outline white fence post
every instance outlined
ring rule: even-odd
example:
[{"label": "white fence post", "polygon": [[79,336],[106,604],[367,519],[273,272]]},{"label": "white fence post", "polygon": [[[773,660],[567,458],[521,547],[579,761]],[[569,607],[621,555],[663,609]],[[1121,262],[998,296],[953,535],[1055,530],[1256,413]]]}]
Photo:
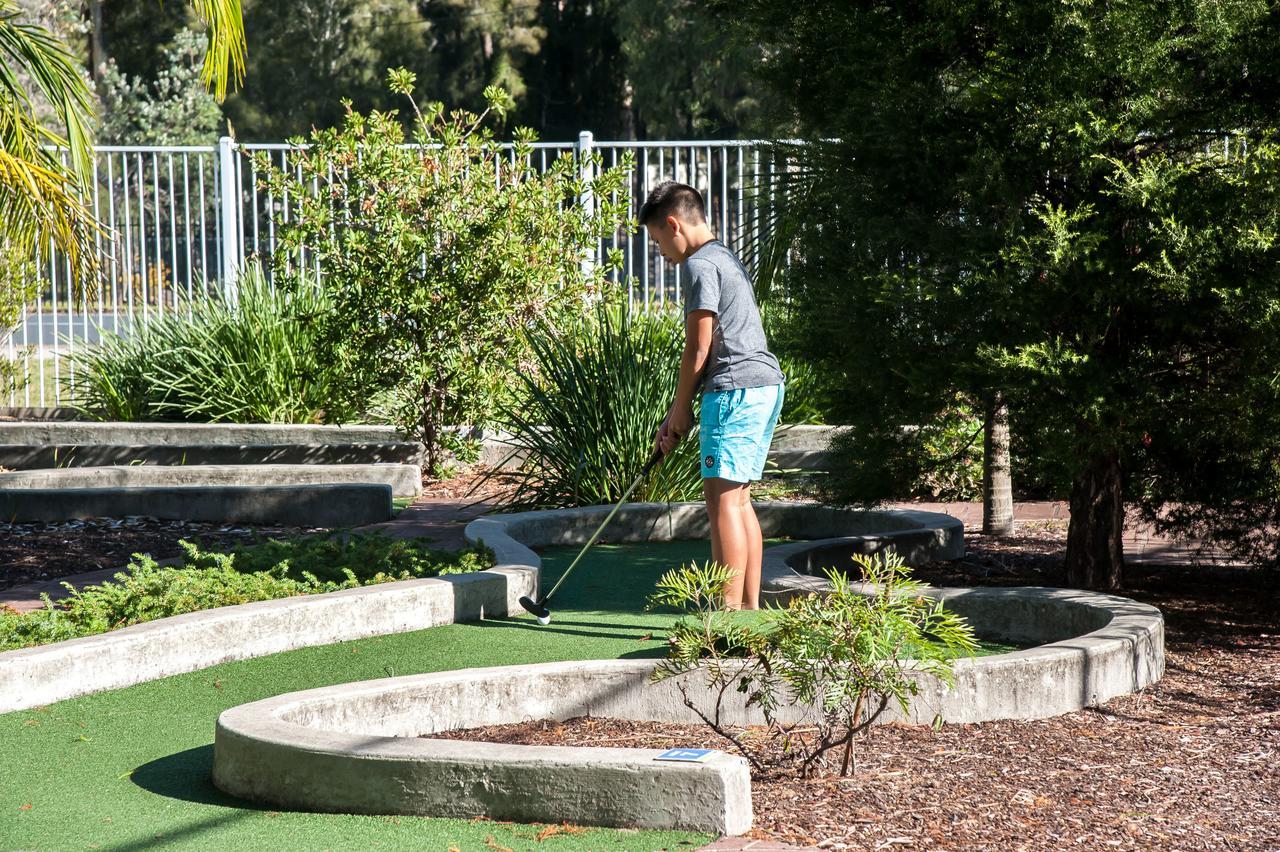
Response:
[{"label": "white fence post", "polygon": [[241,253],[239,220],[240,196],[236,165],[236,144],[231,137],[224,136],[219,138],[218,147],[220,175],[220,223],[222,243],[221,273],[223,294],[229,304],[235,304],[237,300],[236,286],[239,268],[242,258]]},{"label": "white fence post", "polygon": [[[593,132],[583,130],[579,134],[575,149],[582,180],[588,182],[593,179],[594,173],[591,157],[593,150]],[[581,265],[582,274],[584,278],[591,275],[595,267],[598,247],[589,248],[585,253]],[[593,215],[595,210],[593,193],[588,185],[580,195],[579,202],[589,217]]]}]

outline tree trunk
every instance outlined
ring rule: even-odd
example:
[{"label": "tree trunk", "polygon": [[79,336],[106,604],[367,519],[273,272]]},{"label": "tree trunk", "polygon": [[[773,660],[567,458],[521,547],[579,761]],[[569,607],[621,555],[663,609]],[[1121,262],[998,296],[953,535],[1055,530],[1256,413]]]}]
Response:
[{"label": "tree trunk", "polygon": [[89,14],[89,61],[91,78],[96,83],[100,83],[105,66],[106,57],[102,37],[102,0],[89,0],[87,9]]},{"label": "tree trunk", "polygon": [[1073,587],[1111,590],[1121,587],[1123,571],[1123,506],[1119,452],[1109,450],[1097,453],[1074,481],[1070,501],[1070,524],[1068,534],[1066,561],[1067,583]]},{"label": "tree trunk", "polygon": [[983,532],[988,535],[1003,536],[1012,534],[1014,530],[1009,423],[1008,405],[1000,392],[996,391],[989,401],[986,413],[984,431],[983,506]]}]

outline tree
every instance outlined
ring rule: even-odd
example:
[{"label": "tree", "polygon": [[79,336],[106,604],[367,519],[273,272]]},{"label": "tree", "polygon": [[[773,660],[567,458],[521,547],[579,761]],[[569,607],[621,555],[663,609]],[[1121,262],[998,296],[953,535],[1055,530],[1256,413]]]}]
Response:
[{"label": "tree", "polygon": [[[533,131],[518,127],[511,152],[504,151],[486,122],[510,109],[510,96],[493,86],[485,94],[490,108],[478,115],[461,110],[446,113],[440,102],[416,105],[408,136],[397,114],[349,112],[341,127],[314,130],[294,169],[282,170],[261,153],[254,158],[267,190],[295,200],[296,208],[280,214],[276,226],[281,238],[274,261],[275,280],[285,286],[296,274],[299,256],[321,273],[332,308],[316,318],[319,351],[333,370],[330,421],[348,421],[366,414],[373,399],[391,398],[395,423],[426,446],[426,466],[437,474],[452,441],[446,426],[484,423],[493,406],[495,374],[514,372],[527,347],[523,335],[540,322],[561,323],[603,292],[607,274],[621,265],[621,251],[613,250],[605,264],[584,269],[584,254],[626,222],[626,199],[618,199],[626,166],[603,170],[597,154],[589,163],[563,156],[542,173],[532,159]],[[389,75],[392,90],[411,97],[413,73],[398,68]],[[589,193],[595,205],[577,203]]]},{"label": "tree", "polygon": [[526,77],[528,65],[540,51],[546,31],[538,22],[539,0],[442,0],[429,6],[436,8],[430,16],[433,32],[432,50],[440,57],[440,73],[436,83],[438,96],[465,107],[479,108],[483,102],[483,92],[487,87],[496,86],[506,91],[519,103],[527,93]]},{"label": "tree", "polygon": [[193,30],[183,29],[165,49],[163,67],[155,79],[148,81],[121,73],[112,60],[106,61],[98,87],[102,104],[98,138],[104,144],[190,145],[207,145],[216,142],[223,114],[215,98],[199,80],[199,67],[205,44],[203,36]]},{"label": "tree", "polygon": [[634,122],[638,138],[675,139],[736,138],[747,128],[765,124],[771,109],[767,89],[748,72],[764,57],[759,45],[730,39],[725,28],[719,25],[702,4],[688,0],[659,4],[642,0],[623,0],[617,7],[617,25],[635,117]]},{"label": "tree", "polygon": [[[1223,5],[1206,0],[1159,3],[922,2],[893,5],[828,0],[799,6],[774,0],[714,1],[713,8],[770,57],[761,70],[811,143],[795,151],[791,211],[797,216],[788,286],[810,332],[811,353],[845,378],[848,418],[883,458],[912,452],[911,423],[928,422],[951,392],[1008,402],[1013,429],[1055,437],[1040,450],[1056,455],[1072,472],[1067,568],[1071,584],[1114,589],[1122,581],[1125,496],[1173,531],[1201,530],[1239,544],[1242,519],[1255,520],[1276,505],[1280,393],[1271,378],[1280,366],[1280,206],[1278,12],[1263,2]],[[1254,554],[1275,553],[1275,532],[1250,530]]]},{"label": "tree", "polygon": [[225,110],[239,138],[273,142],[342,122],[344,113],[338,97],[348,98],[356,110],[386,109],[393,103],[382,81],[389,67],[408,67],[425,80],[433,79],[436,59],[429,42],[433,32],[419,11],[417,0],[246,0],[245,11],[246,25],[256,37],[244,87],[227,101]]}]

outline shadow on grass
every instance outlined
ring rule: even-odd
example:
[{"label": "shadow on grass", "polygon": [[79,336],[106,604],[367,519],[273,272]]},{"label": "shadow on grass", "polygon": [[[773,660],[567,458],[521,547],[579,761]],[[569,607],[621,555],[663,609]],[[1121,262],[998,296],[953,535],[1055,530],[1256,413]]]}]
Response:
[{"label": "shadow on grass", "polygon": [[543,633],[551,633],[579,637],[589,637],[616,640],[644,640],[649,633],[649,638],[663,634],[670,628],[666,625],[647,625],[625,624],[612,628],[597,622],[557,620],[553,612],[551,624],[543,625],[517,618],[509,619],[487,619],[477,622],[470,622],[471,626]]},{"label": "shadow on grass", "polygon": [[182,846],[186,842],[193,842],[203,834],[242,820],[250,816],[249,811],[236,811],[210,817],[174,830],[148,834],[133,840],[109,845],[106,848],[115,852],[133,852],[137,850],[149,850],[161,846]]},{"label": "shadow on grass", "polygon": [[136,768],[130,777],[134,784],[147,791],[161,796],[199,804],[230,807],[241,810],[264,811],[270,808],[228,795],[217,789],[212,782],[213,745],[209,744],[159,758]]}]

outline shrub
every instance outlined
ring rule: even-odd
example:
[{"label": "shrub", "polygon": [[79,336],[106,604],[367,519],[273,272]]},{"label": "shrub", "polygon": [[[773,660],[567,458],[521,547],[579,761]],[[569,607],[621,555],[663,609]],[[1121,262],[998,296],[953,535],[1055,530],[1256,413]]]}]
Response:
[{"label": "shrub", "polygon": [[123,335],[106,334],[99,345],[68,354],[76,366],[75,404],[88,415],[107,420],[158,420],[301,423],[318,421],[326,410],[333,370],[316,356],[314,320],[328,309],[326,297],[314,279],[301,278],[289,292],[273,290],[257,264],[246,267],[238,283],[235,304],[212,299],[194,300]]},{"label": "shrub", "polygon": [[[617,502],[653,453],[653,437],[674,398],[684,336],[683,327],[674,316],[658,312],[629,314],[624,304],[600,304],[588,318],[563,332],[543,322],[528,336],[534,362],[520,376],[524,393],[519,405],[507,409],[503,416],[514,449],[527,456],[507,504],[523,508],[582,506]],[[681,442],[631,497],[637,501],[676,501],[694,499],[702,495],[696,435]]]},{"label": "shrub", "polygon": [[76,590],[66,600],[55,603],[45,596],[45,608],[28,613],[0,612],[0,650],[8,650],[96,634],[139,623],[195,611],[299,595],[322,593],[384,582],[481,570],[494,565],[492,553],[482,546],[455,554],[430,550],[422,540],[399,541],[381,534],[335,535],[292,541],[273,541],[224,553],[200,550],[196,545],[183,541],[184,567],[160,567],[149,556],[139,555],[110,581]]},{"label": "shrub", "polygon": [[[312,131],[309,147],[296,153],[295,169],[281,170],[264,155],[256,159],[266,190],[291,201],[287,217],[282,212],[277,228],[282,237],[273,268],[280,281],[290,281],[300,257],[318,266],[334,305],[318,324],[324,359],[337,366],[336,398],[342,405],[328,414],[337,421],[358,414],[372,397],[388,394],[399,403],[394,422],[425,445],[428,468],[438,469],[446,443],[446,424],[484,423],[492,412],[491,375],[496,366],[514,370],[522,358],[522,332],[540,320],[558,321],[581,310],[585,298],[603,290],[606,272],[621,265],[616,249],[605,264],[584,268],[584,258],[626,221],[627,202],[622,184],[630,161],[604,171],[597,155],[587,164],[565,155],[540,174],[532,164],[533,130],[517,128],[512,151],[504,151],[484,122],[505,115],[510,98],[494,86],[485,91],[488,109],[479,115],[459,110],[447,114],[439,102],[420,107],[412,98],[414,75],[402,69],[390,72],[390,88],[407,97],[414,112],[408,139],[397,113],[348,111],[342,127]],[[590,193],[592,205],[577,203]]]},{"label": "shrub", "polygon": [[[728,569],[713,565],[693,565],[666,573],[649,605],[673,606],[696,615],[677,623],[669,635],[671,646],[668,656],[654,672],[654,680],[699,673],[713,699],[710,708],[691,697],[685,682],[678,684],[686,705],[718,733],[731,740],[760,773],[790,763],[804,778],[823,765],[831,750],[842,749],[841,775],[848,775],[852,769],[854,735],[867,728],[892,701],[906,711],[921,673],[951,681],[951,659],[978,650],[972,630],[962,618],[921,594],[925,585],[909,579],[909,570],[896,553],[888,550],[872,557],[854,556],[871,591],[865,595],[839,570],[826,572],[833,587],[829,594],[794,597],[786,607],[747,619],[717,611],[730,575]],[[732,689],[742,694],[763,713],[771,736],[763,743],[746,741],[720,723],[724,695]]]}]

